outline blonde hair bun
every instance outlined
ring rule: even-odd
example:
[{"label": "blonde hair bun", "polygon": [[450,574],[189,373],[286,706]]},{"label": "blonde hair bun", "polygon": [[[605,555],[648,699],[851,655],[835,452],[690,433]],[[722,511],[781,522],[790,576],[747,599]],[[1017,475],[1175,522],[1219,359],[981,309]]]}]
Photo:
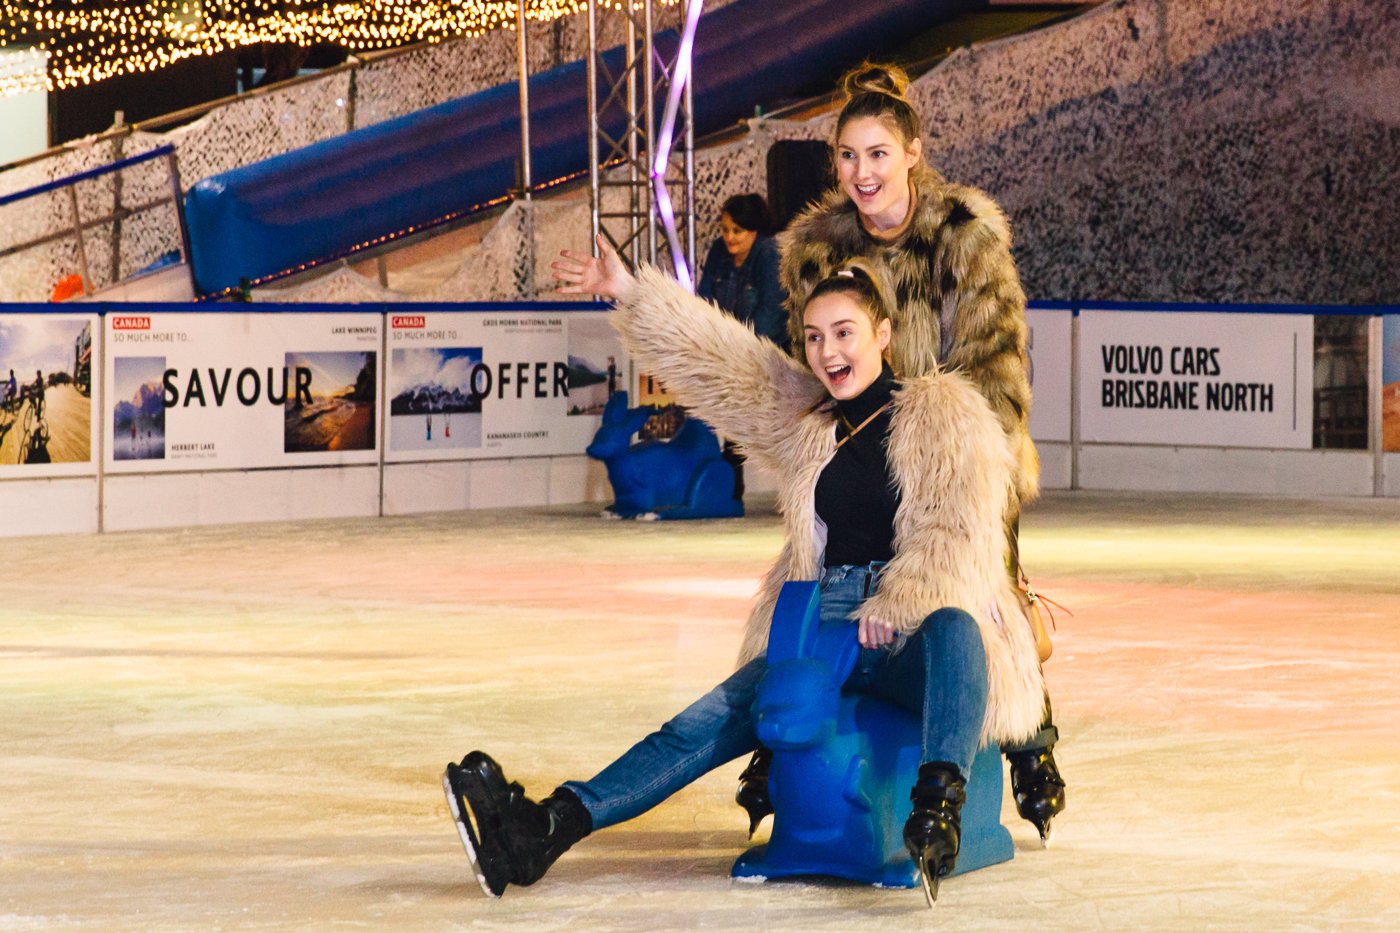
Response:
[{"label": "blonde hair bun", "polygon": [[883,94],[905,101],[910,80],[906,72],[899,65],[889,64],[876,64],[867,61],[846,73],[841,80],[841,88],[847,100],[863,93],[876,93]]}]

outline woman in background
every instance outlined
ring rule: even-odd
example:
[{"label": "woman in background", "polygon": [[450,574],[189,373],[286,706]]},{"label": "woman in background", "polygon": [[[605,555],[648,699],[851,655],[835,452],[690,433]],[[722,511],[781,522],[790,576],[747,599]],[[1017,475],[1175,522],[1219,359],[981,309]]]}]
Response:
[{"label": "woman in background", "polygon": [[790,348],[786,290],[780,284],[778,247],[774,239],[770,212],[764,199],[759,194],[747,193],[732,196],[724,203],[720,217],[720,237],[713,242],[703,265],[697,293],[702,299],[710,300],[742,322],[750,325],[756,333],[786,350]]},{"label": "woman in background", "polygon": [[[767,202],[759,194],[745,193],[730,197],[723,205],[720,217],[720,237],[713,242],[703,265],[697,293],[701,298],[709,300],[784,350],[790,349],[786,292],[780,283],[778,246],[773,237],[773,224]],[[744,492],[743,457],[732,440],[726,439],[723,444],[723,458],[731,464],[735,474],[734,499],[742,501]]]}]

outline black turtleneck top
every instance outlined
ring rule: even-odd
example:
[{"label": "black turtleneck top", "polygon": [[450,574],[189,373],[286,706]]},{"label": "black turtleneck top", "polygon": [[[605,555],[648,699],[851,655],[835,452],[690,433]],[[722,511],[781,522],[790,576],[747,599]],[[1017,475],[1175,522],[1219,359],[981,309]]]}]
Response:
[{"label": "black turtleneck top", "polygon": [[[886,409],[839,448],[818,479],[815,498],[816,512],[828,528],[825,566],[862,565],[877,561],[889,561],[893,556],[894,518],[899,499],[888,464],[886,445],[892,409]],[[860,395],[850,400],[834,402],[837,419],[836,436],[838,443],[887,402],[898,385],[887,363],[880,376]]]}]

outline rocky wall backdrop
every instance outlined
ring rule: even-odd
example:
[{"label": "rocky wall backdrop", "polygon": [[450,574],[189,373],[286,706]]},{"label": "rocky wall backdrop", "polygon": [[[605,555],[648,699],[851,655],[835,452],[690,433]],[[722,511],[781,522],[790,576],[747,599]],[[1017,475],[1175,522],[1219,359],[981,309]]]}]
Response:
[{"label": "rocky wall backdrop", "polygon": [[984,188],[998,198],[1013,219],[1018,259],[1028,294],[1037,299],[1164,300],[1346,304],[1400,303],[1400,9],[1393,0],[1125,0],[1056,27],[957,53],[915,84],[915,95],[925,119],[929,159],[950,178]]}]

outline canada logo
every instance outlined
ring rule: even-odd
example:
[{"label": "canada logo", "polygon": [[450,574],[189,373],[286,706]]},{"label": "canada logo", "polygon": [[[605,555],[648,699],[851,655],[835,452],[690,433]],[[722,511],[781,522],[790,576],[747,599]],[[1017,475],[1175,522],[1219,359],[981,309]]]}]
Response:
[{"label": "canada logo", "polygon": [[148,316],[117,315],[112,318],[112,325],[114,330],[149,330],[151,326],[151,318]]},{"label": "canada logo", "polygon": [[419,315],[393,315],[391,321],[391,325],[393,329],[416,328],[424,328],[426,324],[425,316]]}]

